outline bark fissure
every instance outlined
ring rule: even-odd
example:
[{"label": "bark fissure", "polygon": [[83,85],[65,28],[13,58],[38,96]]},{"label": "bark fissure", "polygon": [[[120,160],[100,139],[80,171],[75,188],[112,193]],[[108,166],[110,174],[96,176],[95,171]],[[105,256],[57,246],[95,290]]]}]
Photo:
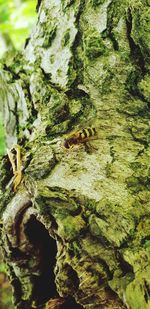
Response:
[{"label": "bark fissure", "polygon": [[132,30],[132,16],[130,8],[127,13],[127,21],[126,19],[127,25],[127,33],[130,47],[131,51],[131,55],[132,59],[135,63],[136,66],[137,64],[137,71],[140,67],[141,71],[141,74],[144,75],[146,73],[144,59],[141,51],[139,46],[137,45],[136,44],[133,39],[131,34]]}]

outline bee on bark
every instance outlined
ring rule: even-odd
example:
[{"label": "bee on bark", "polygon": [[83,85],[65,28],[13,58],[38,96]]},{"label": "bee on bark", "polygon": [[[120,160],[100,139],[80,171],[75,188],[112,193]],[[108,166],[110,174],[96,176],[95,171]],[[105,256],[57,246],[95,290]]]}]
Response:
[{"label": "bee on bark", "polygon": [[95,128],[93,127],[88,127],[90,128],[85,128],[78,131],[74,132],[69,135],[68,136],[64,141],[64,147],[68,149],[74,146],[75,145],[82,143],[85,143],[93,139],[93,138],[95,139],[97,135],[97,132]]}]

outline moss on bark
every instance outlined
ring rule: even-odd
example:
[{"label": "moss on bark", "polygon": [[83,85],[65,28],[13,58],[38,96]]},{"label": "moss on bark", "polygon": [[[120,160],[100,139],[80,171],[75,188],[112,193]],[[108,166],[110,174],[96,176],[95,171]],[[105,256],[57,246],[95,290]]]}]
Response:
[{"label": "moss on bark", "polygon": [[[16,308],[28,308],[43,305],[49,298],[62,297],[66,299],[71,296],[84,308],[115,308],[148,309],[150,304],[149,293],[150,230],[149,175],[149,158],[150,154],[149,141],[149,49],[149,5],[147,1],[77,1],[53,1],[43,0],[39,8],[37,24],[25,49],[22,56],[17,56],[16,60],[4,67],[3,79],[6,86],[4,99],[5,109],[5,118],[8,144],[17,139],[22,148],[23,178],[17,192],[13,192],[9,182],[13,176],[8,156],[4,158],[1,168],[1,212],[4,225],[1,232],[4,251],[14,289],[14,299]],[[64,148],[64,142],[70,132],[93,126],[98,132],[96,138],[89,140],[90,144],[80,143],[69,149]],[[14,119],[14,126],[8,121],[9,117]]]}]

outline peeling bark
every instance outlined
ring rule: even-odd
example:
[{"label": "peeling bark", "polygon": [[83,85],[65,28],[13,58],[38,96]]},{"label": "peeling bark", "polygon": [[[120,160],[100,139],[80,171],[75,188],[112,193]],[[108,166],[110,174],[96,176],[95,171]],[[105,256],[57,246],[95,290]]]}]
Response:
[{"label": "peeling bark", "polygon": [[[8,147],[17,142],[22,148],[23,178],[15,193],[13,192],[11,180],[13,176],[12,168],[6,155],[1,164],[1,202],[0,207],[3,224],[1,231],[1,238],[5,259],[8,265],[10,279],[14,290],[14,303],[17,308],[45,308],[45,303],[51,298],[51,307],[58,298],[57,305],[63,308],[74,306],[76,308],[115,308],[148,309],[150,305],[150,218],[149,159],[150,155],[149,138],[150,93],[149,88],[149,59],[150,49],[149,45],[150,5],[148,0],[133,1],[91,0],[87,1],[55,0],[38,1],[38,21],[27,43],[22,55],[18,55],[5,66],[1,75],[3,86],[4,117]],[[80,143],[66,150],[64,142],[70,132],[93,126],[98,132],[98,138],[89,140],[89,144]]]}]

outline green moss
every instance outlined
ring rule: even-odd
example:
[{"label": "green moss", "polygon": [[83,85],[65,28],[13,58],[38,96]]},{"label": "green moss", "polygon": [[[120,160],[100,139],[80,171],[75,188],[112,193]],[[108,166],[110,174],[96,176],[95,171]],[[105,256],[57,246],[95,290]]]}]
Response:
[{"label": "green moss", "polygon": [[146,204],[150,202],[150,192],[146,190],[146,187],[145,190],[144,190],[140,192],[139,191],[138,197],[142,204]]},{"label": "green moss", "polygon": [[84,38],[84,48],[85,54],[89,60],[93,60],[101,55],[105,53],[106,48],[103,42],[103,40],[100,36],[100,35],[97,31],[93,30],[94,31],[87,32]]},{"label": "green moss", "polygon": [[65,33],[64,32],[64,36],[62,40],[62,47],[66,46],[68,43],[70,39],[70,29],[67,29]]},{"label": "green moss", "polygon": [[81,255],[81,250],[82,250],[80,246],[80,243],[77,241],[72,241],[71,243],[70,241],[69,247],[69,251],[71,255],[72,257],[72,255],[77,257]]},{"label": "green moss", "polygon": [[41,214],[45,214],[46,215],[50,214],[57,219],[64,219],[68,216],[76,214],[76,212],[78,212],[80,206],[79,205],[74,199],[74,198],[69,196],[69,193],[65,190],[61,192],[61,189],[54,188],[44,187],[40,182],[39,184],[38,191],[38,195],[36,198],[36,204],[39,209]]},{"label": "green moss", "polygon": [[67,74],[68,76],[68,84],[67,82],[68,88],[70,88],[72,84],[73,84],[77,77],[77,72],[74,66],[74,61],[72,57],[70,60],[70,62],[68,68]]},{"label": "green moss", "polygon": [[[142,55],[146,56],[146,47],[139,36],[136,18],[137,12],[137,1],[106,1],[104,5],[100,7],[104,0],[74,1],[79,14],[74,10],[74,6],[68,7],[74,2],[70,0],[62,1],[66,24],[73,16],[77,19],[74,25],[78,31],[78,35],[74,42],[72,48],[69,25],[62,32],[62,53],[68,47],[68,51],[73,55],[68,64],[67,90],[62,91],[57,85],[51,84],[51,74],[45,74],[37,67],[41,65],[40,53],[42,49],[33,45],[34,56],[38,57],[30,81],[27,72],[27,81],[22,73],[21,77],[24,81],[24,87],[30,86],[31,103],[38,112],[42,131],[38,131],[39,136],[32,143],[33,147],[30,152],[33,156],[25,170],[24,184],[31,193],[35,208],[42,223],[46,222],[46,227],[56,239],[58,247],[58,253],[56,257],[56,284],[60,295],[68,296],[68,291],[76,297],[82,304],[82,300],[91,300],[95,307],[123,308],[114,301],[115,297],[108,288],[109,280],[114,279],[114,290],[122,300],[127,299],[129,307],[133,307],[140,292],[147,293],[142,280],[137,278],[137,269],[139,273],[148,261],[147,251],[150,247],[148,214],[150,197],[148,191],[149,172],[147,167],[148,153],[144,154],[144,146],[147,150],[148,134],[148,102],[150,95],[148,86],[149,80],[148,74],[143,77],[142,67],[137,66],[136,54],[129,51],[133,41],[139,51],[141,49],[140,59],[144,61]],[[53,143],[52,148],[55,152],[58,162],[47,147],[40,146],[39,142],[46,143],[58,133],[61,141],[65,132],[80,126],[90,125],[90,121],[98,127],[100,138],[93,142],[99,147],[91,152],[91,161],[88,161],[89,155],[83,146],[66,152]],[[51,179],[58,176],[61,184],[61,177],[53,167],[61,161],[63,168],[69,167],[69,176],[76,180],[72,182],[74,190],[69,191],[55,187],[45,187],[48,183],[52,186]],[[97,195],[107,197],[97,202],[80,197],[77,187],[78,183],[77,175],[83,171],[92,172],[91,187],[84,188],[87,184],[83,182],[83,191],[88,196],[95,189]],[[45,35],[44,48],[49,47],[55,39],[56,31],[56,24],[52,29],[45,20],[44,32],[38,27],[40,40]],[[134,2],[134,8],[131,4],[134,27],[128,33],[125,16],[127,9],[128,2]],[[23,295],[15,295],[17,302],[20,297],[28,298],[30,291],[30,283],[25,278],[21,279]],[[11,265],[20,278],[22,256]],[[140,29],[149,24],[145,12],[140,22]],[[35,270],[36,255],[28,262],[28,269]],[[6,168],[2,175],[1,181],[7,183],[6,178],[11,178],[11,174],[3,176],[9,169],[8,163]],[[47,15],[52,15],[63,7],[58,3]],[[77,164],[81,157],[86,165],[79,169]],[[60,68],[56,75],[61,80],[63,70]],[[55,52],[48,60],[54,64]],[[72,284],[74,278],[79,280],[77,287]],[[34,119],[30,116],[31,127],[27,127],[31,130]],[[21,63],[17,63],[16,72],[20,72],[18,70]],[[31,178],[32,186],[26,182]],[[144,297],[143,302],[139,301],[140,306],[144,306]],[[91,288],[93,295],[88,299]],[[91,166],[95,159],[97,166]],[[64,178],[68,181],[66,169]],[[128,285],[132,290],[133,294],[127,289]],[[142,19],[146,17],[142,27]],[[142,287],[135,288],[140,283]],[[141,13],[142,6],[138,6]],[[103,129],[103,122],[107,129]],[[66,184],[62,180],[62,187]],[[84,46],[81,45],[82,37]],[[26,303],[26,308],[31,305]],[[14,268],[17,262],[18,268]],[[24,275],[26,265],[22,273]]]},{"label": "green moss", "polygon": [[141,123],[137,121],[137,124],[133,125],[133,127],[131,129],[132,134],[135,140],[139,140],[140,141],[144,143],[142,144],[148,145],[150,141],[150,131],[149,127],[148,122],[144,124],[145,123]]},{"label": "green moss", "polygon": [[62,3],[62,7],[65,12],[65,10],[66,8],[71,6],[75,1],[76,0],[63,0],[61,1]]},{"label": "green moss", "polygon": [[150,42],[150,30],[149,32],[150,26],[150,10],[149,6],[143,5],[143,3],[142,1],[136,2],[131,1],[130,3],[131,7],[132,17],[132,30],[131,35],[134,41],[140,48],[144,57],[146,62],[148,63],[149,62]]},{"label": "green moss", "polygon": [[50,31],[46,31],[44,38],[43,47],[50,47],[52,43],[53,40],[55,39],[57,30],[57,26],[52,26],[54,27],[50,26],[52,27],[49,26],[48,30]]},{"label": "green moss", "polygon": [[55,55],[53,54],[49,56],[51,57],[49,59],[51,64],[53,64],[55,60]]},{"label": "green moss", "polygon": [[[107,244],[105,247],[104,243],[105,244],[104,240],[102,243],[102,240],[91,237],[91,235],[87,235],[87,237],[83,239],[82,238],[80,242],[81,246],[81,253],[83,249],[95,262],[95,268],[97,268],[97,270],[100,266],[100,273],[105,270],[105,275],[104,273],[105,278],[108,278],[110,276],[110,272],[113,272],[116,268],[117,260],[113,248]],[[105,266],[108,265],[109,265],[109,269]],[[104,263],[102,262],[105,261]]]},{"label": "green moss", "polygon": [[[48,84],[46,78],[41,70],[38,66],[37,70],[35,67],[35,69],[31,75],[31,89],[32,101],[35,108],[35,109],[37,108],[42,115],[42,109],[43,105],[47,105],[51,96],[52,92],[53,94],[53,89],[49,83]],[[37,65],[40,66],[40,64]]]},{"label": "green moss", "polygon": [[132,177],[128,177],[126,181],[127,183],[128,188],[135,193],[137,193],[144,190],[144,188],[148,189],[149,191],[149,181],[148,177],[140,177],[130,176]]},{"label": "green moss", "polygon": [[136,100],[134,97],[128,98],[128,96],[126,102],[123,103],[125,104],[120,104],[122,105],[118,108],[119,112],[123,112],[129,115],[134,116],[139,115],[145,117],[143,116],[148,117],[149,115],[149,111],[148,104],[146,102],[142,101],[141,100],[136,98]]},{"label": "green moss", "polygon": [[128,75],[126,82],[126,89],[134,95],[137,95],[138,93],[138,89],[137,85],[141,78],[141,70],[140,72],[139,68],[134,69],[136,68],[134,68]]},{"label": "green moss", "polygon": [[113,208],[113,203],[106,198],[101,199],[97,204],[96,207],[96,211],[98,215],[103,214],[103,216],[105,212],[106,216],[110,210],[111,209]]},{"label": "green moss", "polygon": [[143,245],[143,246],[145,249],[150,248],[150,240],[146,240],[144,244]]},{"label": "green moss", "polygon": [[125,1],[119,0],[113,0],[108,7],[107,20],[107,28],[111,36],[112,41],[114,39],[115,41],[115,35],[113,33],[113,29],[116,28],[121,17],[125,16],[125,12],[126,4],[127,6],[126,0]]},{"label": "green moss", "polygon": [[111,176],[112,172],[112,164],[111,163],[107,163],[106,166],[106,170],[105,168],[106,172],[106,176],[109,177]]},{"label": "green moss", "polygon": [[127,287],[125,295],[127,304],[130,304],[130,307],[133,309],[142,309],[140,308],[148,309],[150,305],[149,294],[148,290],[150,274],[150,268],[147,267],[147,269],[139,274],[138,272],[135,278]]},{"label": "green moss", "polygon": [[130,164],[130,165],[134,171],[134,176],[139,178],[140,179],[149,177],[149,169],[146,163],[145,165],[143,164],[141,163],[143,162],[136,162],[136,161]]},{"label": "green moss", "polygon": [[[21,73],[23,68],[23,63],[25,66],[25,58],[23,61],[23,57],[22,53],[17,51],[18,52],[7,52],[5,56],[5,60],[7,57],[7,67],[9,67],[9,70],[11,73],[9,80],[9,82],[14,82],[14,77],[16,77],[15,74],[18,75],[19,75],[20,71]],[[11,79],[12,77],[12,81]]]},{"label": "green moss", "polygon": [[101,4],[102,4],[106,1],[104,0],[92,0],[92,4],[94,8],[100,5]]},{"label": "green moss", "polygon": [[71,266],[64,261],[63,270],[61,264],[60,267],[57,272],[57,277],[56,282],[58,289],[61,289],[61,295],[65,296],[64,297],[69,295],[73,295],[73,294],[76,290],[79,283],[76,272],[73,270]]},{"label": "green moss", "polygon": [[104,69],[105,73],[107,70],[107,74],[102,82],[102,92],[106,94],[109,93],[112,88],[112,83],[113,79],[115,76],[114,71],[113,73],[113,69],[109,68],[111,69],[108,69],[108,64],[106,64],[105,66],[104,64]]},{"label": "green moss", "polygon": [[[61,217],[61,222],[59,218],[58,220],[57,218],[58,228],[59,235],[61,235],[61,237],[67,241],[70,241],[74,239],[78,238],[81,233],[81,229],[82,231],[84,227],[85,229],[85,223],[81,216],[71,217],[73,216],[68,216],[62,219]],[[58,216],[58,218],[60,217],[60,213]]]},{"label": "green moss", "polygon": [[82,109],[82,104],[81,100],[73,99],[74,100],[70,100],[69,103],[69,110],[72,117],[75,117],[80,114],[80,113]]},{"label": "green moss", "polygon": [[[110,206],[110,210],[106,209],[106,214],[104,209],[102,209],[100,214],[100,218],[94,215],[91,215],[90,218],[89,223],[92,235],[104,240],[114,246],[119,246],[125,242],[128,237],[129,234],[130,236],[133,232],[135,227],[134,220],[130,214],[119,211],[119,208],[115,210],[115,207],[111,208]],[[111,218],[108,212],[110,211],[111,213]]]},{"label": "green moss", "polygon": [[54,167],[57,164],[56,159],[53,153],[51,148],[46,146],[43,146],[39,147],[38,145],[38,148],[34,149],[34,154],[29,166],[28,166],[26,170],[26,174],[28,174],[35,179],[41,179],[46,177]]},{"label": "green moss", "polygon": [[138,87],[141,94],[144,98],[146,101],[150,102],[150,77],[149,75],[145,75],[143,79],[138,83]]},{"label": "green moss", "polygon": [[87,209],[91,212],[95,212],[96,206],[97,204],[95,200],[89,200],[86,202],[85,200],[85,209]]},{"label": "green moss", "polygon": [[98,225],[97,224],[95,220],[96,219],[95,215],[91,215],[89,221],[90,229],[93,236],[100,236],[101,234],[101,232]]},{"label": "green moss", "polygon": [[[91,215],[89,218],[89,222],[90,230],[92,235],[97,237],[102,243],[104,243],[108,244],[110,240],[109,238],[108,227],[108,223],[106,221],[96,217],[95,215]],[[107,233],[106,231],[107,229]]]},{"label": "green moss", "polygon": [[[58,91],[57,90],[50,87],[49,93],[47,88],[47,98],[45,102],[46,106],[43,107],[41,103],[41,117],[44,123],[45,129],[45,131],[48,137],[52,136],[56,134],[61,134],[65,133],[68,129],[71,121],[69,103],[68,105],[68,100],[67,96],[63,93]],[[44,92],[44,91],[43,91],[42,96],[43,98]]]}]

